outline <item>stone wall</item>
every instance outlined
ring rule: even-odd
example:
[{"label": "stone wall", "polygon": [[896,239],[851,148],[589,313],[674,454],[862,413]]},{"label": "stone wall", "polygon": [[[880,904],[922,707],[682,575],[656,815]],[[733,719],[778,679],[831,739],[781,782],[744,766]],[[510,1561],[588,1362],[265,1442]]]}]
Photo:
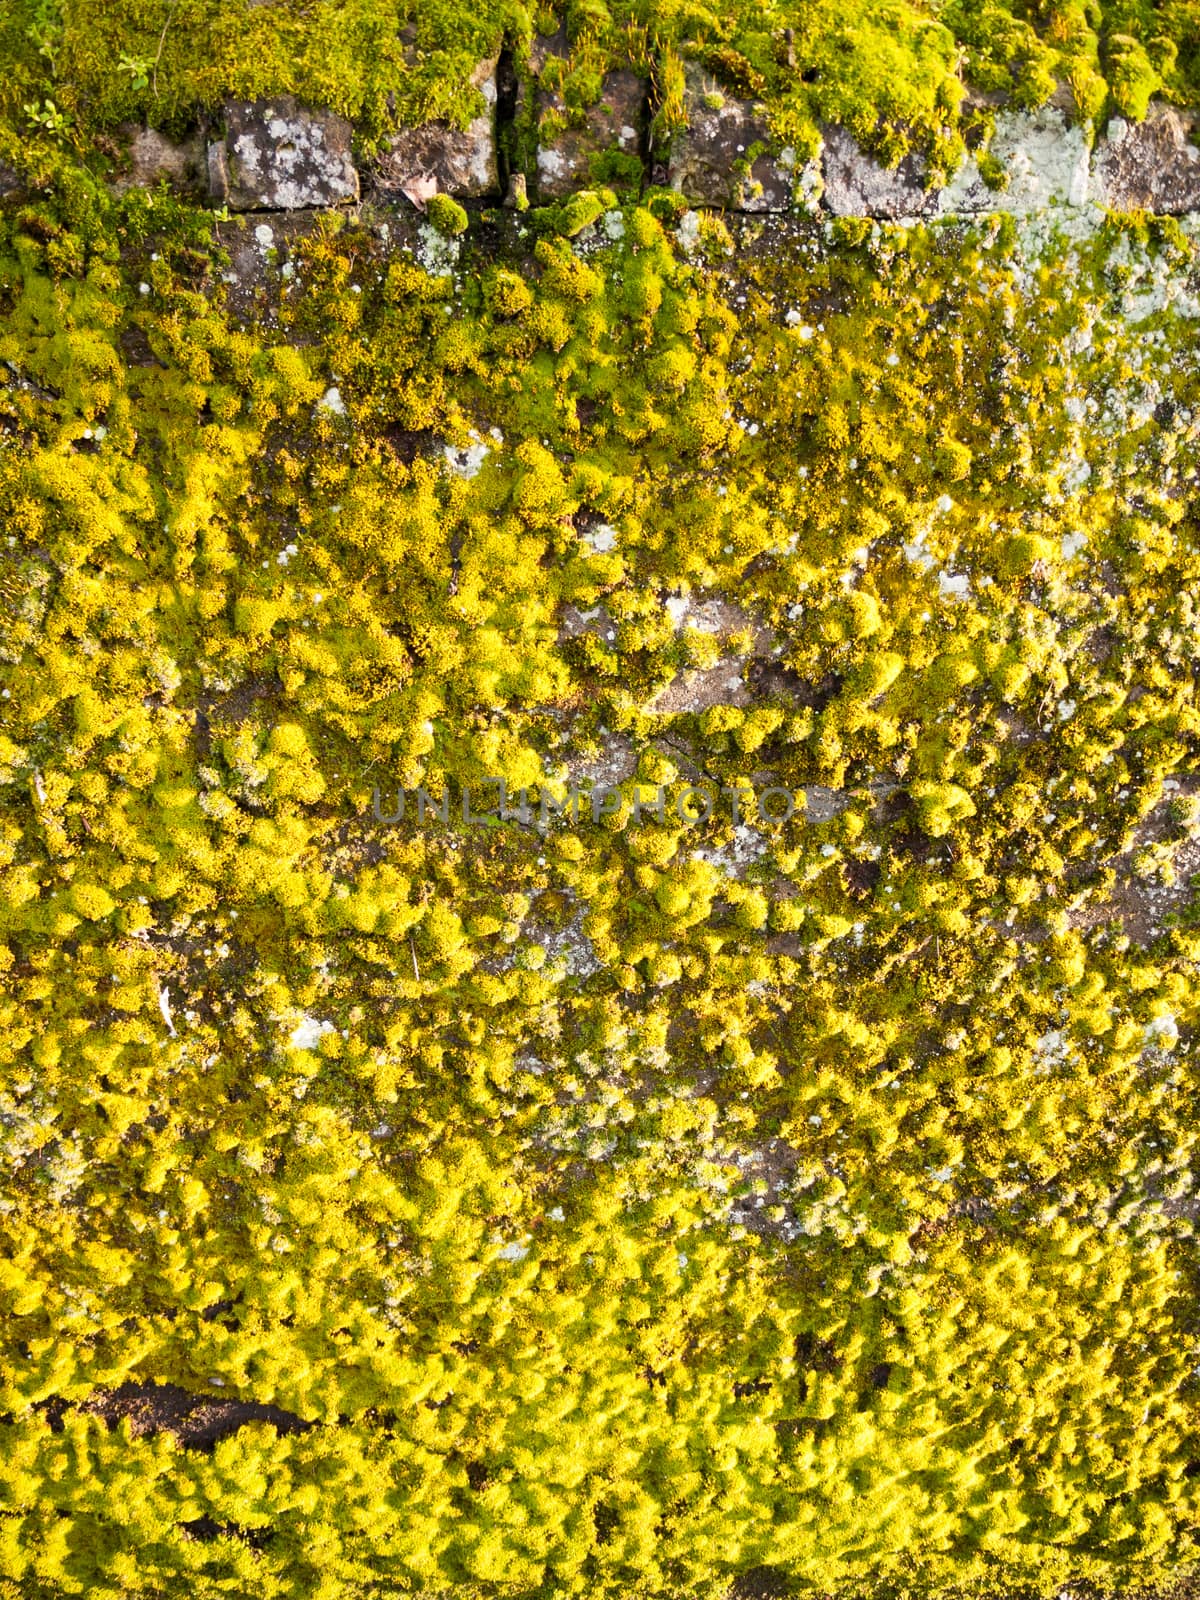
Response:
[{"label": "stone wall", "polygon": [[[288,95],[254,103],[228,101],[216,130],[175,146],[150,129],[131,129],[130,169],[116,180],[123,186],[160,180],[206,192],[211,202],[238,211],[295,210],[354,202],[364,194],[383,200],[405,197],[421,211],[436,192],[462,199],[549,203],[604,181],[615,165],[630,180],[669,185],[694,205],[750,214],[799,214],[892,219],[1005,212],[1023,216],[1050,207],[1144,210],[1176,216],[1200,211],[1200,150],[1194,142],[1197,114],[1156,103],[1139,125],[1114,118],[1093,146],[1088,129],[1073,120],[1066,90],[1035,113],[998,108],[986,164],[971,155],[947,186],[929,186],[923,157],[910,153],[896,168],[885,168],[842,127],[826,126],[820,151],[808,161],[771,140],[765,106],[731,93],[694,63],[686,69],[686,126],[661,148],[652,139],[653,109],[648,82],[625,70],[606,75],[597,103],[572,117],[555,86],[554,65],[562,58],[554,40],[538,41],[532,75],[502,97],[499,59],[482,61],[473,77],[484,107],[464,130],[435,122],[397,132],[380,154],[356,167],[351,123],[329,111],[300,106]],[[519,162],[506,154],[516,147],[526,152]]]}]

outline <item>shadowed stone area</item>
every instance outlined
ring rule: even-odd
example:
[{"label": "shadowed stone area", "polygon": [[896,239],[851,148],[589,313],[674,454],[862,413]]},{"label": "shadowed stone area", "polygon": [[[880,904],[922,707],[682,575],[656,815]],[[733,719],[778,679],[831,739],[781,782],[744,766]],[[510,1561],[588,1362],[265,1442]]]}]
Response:
[{"label": "shadowed stone area", "polygon": [[114,187],[119,192],[138,187],[152,187],[164,180],[177,190],[197,192],[204,190],[206,163],[203,137],[197,133],[176,144],[157,130],[149,127],[127,129],[132,134],[129,153],[130,167],[128,174],[116,181]]},{"label": "shadowed stone area", "polygon": [[1097,150],[1095,162],[1096,199],[1112,210],[1142,210],[1177,215],[1200,209],[1200,150],[1191,140],[1196,121],[1195,117],[1163,105],[1152,106],[1144,122],[1135,125],[1114,117]]},{"label": "shadowed stone area", "polygon": [[134,1437],[169,1431],[185,1446],[200,1447],[209,1446],[249,1423],[268,1422],[281,1434],[306,1431],[316,1425],[276,1405],[212,1395],[196,1395],[177,1385],[130,1381],[113,1390],[97,1390],[80,1409],[103,1417],[112,1427],[127,1417]]},{"label": "shadowed stone area", "polygon": [[538,88],[539,143],[537,152],[536,191],[541,200],[561,199],[591,182],[593,158],[612,151],[637,159],[640,154],[647,85],[631,70],[612,71],[603,78],[600,101],[586,109],[580,122],[551,131],[543,131],[547,118],[560,119],[567,115],[565,102],[554,88]]},{"label": "shadowed stone area", "polygon": [[[791,209],[793,190],[793,154],[786,150],[774,156],[764,107],[725,92],[715,78],[693,63],[686,67],[685,100],[687,127],[675,136],[669,159],[669,185],[698,204],[725,205],[749,212],[771,212]],[[755,154],[754,146],[767,147]]]},{"label": "shadowed stone area", "polygon": [[268,101],[225,103],[227,130],[224,140],[211,143],[208,153],[210,195],[235,210],[291,210],[358,200],[359,180],[351,157],[352,125],[332,112],[302,108],[293,97],[284,95]]},{"label": "shadowed stone area", "polygon": [[481,91],[485,108],[462,130],[440,120],[401,130],[393,136],[378,163],[374,185],[381,194],[407,193],[420,178],[432,178],[439,192],[461,197],[480,197],[496,193],[499,187],[495,121],[497,96],[497,58],[481,62],[472,75],[472,85]]}]

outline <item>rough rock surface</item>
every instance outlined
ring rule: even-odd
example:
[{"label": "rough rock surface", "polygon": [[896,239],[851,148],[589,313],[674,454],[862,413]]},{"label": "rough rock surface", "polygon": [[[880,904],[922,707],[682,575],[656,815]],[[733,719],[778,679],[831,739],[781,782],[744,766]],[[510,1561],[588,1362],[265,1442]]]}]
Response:
[{"label": "rough rock surface", "polygon": [[1008,186],[1002,190],[991,189],[982,179],[976,161],[970,156],[937,201],[941,214],[1003,211],[1021,216],[1055,205],[1083,206],[1087,203],[1090,187],[1090,159],[1086,130],[1080,124],[1069,125],[1063,104],[1052,103],[1034,113],[999,112],[989,151],[1008,174]]},{"label": "rough rock surface", "polygon": [[[238,219],[218,225],[217,236],[228,253],[229,261],[223,274],[227,305],[234,316],[244,319],[258,317],[268,324],[275,322],[278,304],[287,296],[289,278],[295,267],[289,265],[292,241],[310,234],[322,214],[318,211],[298,211],[274,218],[270,222]],[[281,271],[287,265],[288,277]]]},{"label": "rough rock surface", "polygon": [[227,131],[224,140],[210,144],[208,153],[209,185],[212,196],[236,210],[292,210],[356,200],[359,194],[358,176],[351,157],[352,124],[331,112],[304,108],[292,96],[278,96],[269,101],[225,103]]},{"label": "rough rock surface", "polygon": [[1176,215],[1200,210],[1200,149],[1190,141],[1197,118],[1164,105],[1155,105],[1141,124],[1131,124],[1114,117],[1095,153],[1094,192],[1098,202],[1114,210],[1143,210]]},{"label": "rough rock surface", "polygon": [[888,169],[862,150],[850,133],[840,126],[829,126],[824,131],[824,201],[829,210],[839,216],[869,216],[883,218],[916,217],[932,212],[937,203],[937,193],[924,187],[925,165],[920,155],[906,155],[895,169]]},{"label": "rough rock surface", "polygon": [[582,123],[543,133],[546,118],[564,113],[564,101],[554,89],[538,87],[537,100],[539,139],[536,161],[536,191],[540,200],[562,199],[590,182],[591,159],[612,150],[640,158],[646,96],[646,82],[632,71],[618,70],[604,76],[600,100],[586,110]]},{"label": "rough rock surface", "polygon": [[407,192],[414,179],[433,178],[439,192],[462,197],[481,197],[499,192],[495,116],[497,97],[497,58],[481,62],[472,75],[471,83],[483,93],[484,109],[462,130],[440,120],[401,130],[392,137],[377,166],[375,185],[384,194]]},{"label": "rough rock surface", "polygon": [[703,711],[715,705],[745,706],[752,703],[751,688],[744,677],[748,658],[769,659],[775,642],[772,630],[745,608],[720,594],[706,598],[671,598],[666,606],[677,629],[686,628],[718,636],[728,649],[736,635],[743,639],[736,653],[725,654],[710,667],[685,671],[657,693],[649,706],[656,714]]},{"label": "rough rock surface", "polygon": [[615,626],[606,608],[601,605],[585,610],[567,602],[562,609],[558,637],[560,644],[589,635],[611,640],[615,638]]},{"label": "rough rock surface", "polygon": [[0,161],[0,201],[16,198],[24,192],[24,181],[19,173],[7,163]]},{"label": "rough rock surface", "polygon": [[669,185],[698,204],[725,205],[748,212],[779,212],[792,208],[794,185],[794,156],[790,151],[763,153],[750,160],[752,146],[771,143],[765,112],[753,102],[729,95],[715,79],[693,63],[686,68],[685,99],[687,126],[675,137],[669,159]]},{"label": "rough rock surface", "polygon": [[140,127],[133,132],[130,145],[130,171],[113,185],[119,192],[136,187],[153,187],[163,180],[181,190],[203,189],[206,164],[203,137],[198,133],[185,141],[174,143],[154,128]]},{"label": "rough rock surface", "polygon": [[743,677],[743,662],[741,658],[728,658],[708,668],[688,670],[668,684],[649,702],[647,708],[657,714],[671,714],[683,712],[700,712],[717,705],[744,707],[751,704],[751,695]]},{"label": "rough rock surface", "polygon": [[632,742],[623,735],[603,731],[601,745],[597,750],[573,752],[563,762],[570,782],[600,788],[614,786],[627,780],[637,770],[638,754]]}]

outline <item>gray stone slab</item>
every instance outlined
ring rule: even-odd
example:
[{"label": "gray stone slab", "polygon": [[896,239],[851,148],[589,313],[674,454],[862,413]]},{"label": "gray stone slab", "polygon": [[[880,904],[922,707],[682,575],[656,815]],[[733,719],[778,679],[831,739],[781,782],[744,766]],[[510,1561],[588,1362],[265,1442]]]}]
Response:
[{"label": "gray stone slab", "polygon": [[359,199],[359,180],[351,155],[352,127],[347,120],[331,112],[303,107],[290,95],[254,102],[233,101],[225,103],[226,137],[209,145],[208,168],[210,194],[235,210],[291,210],[331,205]]},{"label": "gray stone slab", "polygon": [[926,169],[923,159],[916,153],[907,154],[896,168],[887,168],[860,147],[852,135],[842,126],[829,126],[824,131],[823,176],[825,205],[837,216],[889,219],[922,216],[934,211],[939,195],[923,187]]}]

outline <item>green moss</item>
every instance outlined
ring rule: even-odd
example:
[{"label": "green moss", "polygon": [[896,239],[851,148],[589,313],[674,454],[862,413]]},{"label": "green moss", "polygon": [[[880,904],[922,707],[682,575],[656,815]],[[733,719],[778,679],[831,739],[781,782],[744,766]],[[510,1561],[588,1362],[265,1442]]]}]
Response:
[{"label": "green moss", "polygon": [[1151,97],[1163,87],[1163,79],[1139,40],[1126,34],[1113,34],[1108,41],[1109,77],[1113,102],[1122,115],[1139,122],[1145,117]]},{"label": "green moss", "polygon": [[427,207],[430,222],[441,233],[449,237],[463,233],[467,228],[469,219],[466,210],[449,195],[439,194],[432,197]]},{"label": "green moss", "polygon": [[554,214],[558,231],[568,238],[573,238],[597,220],[609,207],[615,198],[611,192],[601,193],[590,190],[581,190],[571,196]]},{"label": "green moss", "polygon": [[[622,237],[562,238],[507,217],[466,235],[454,271],[428,275],[413,255],[427,235],[364,212],[298,238],[255,323],[229,312],[213,220],[152,195],[115,202],[62,161],[48,193],[6,215],[0,247],[0,609],[0,1018],[3,1022],[0,1475],[8,1516],[0,1575],[17,1593],[155,1594],[716,1596],[764,1577],[823,1594],[1162,1587],[1195,1557],[1191,1164],[1194,1141],[1195,895],[1169,880],[1196,754],[1195,325],[1166,302],[1198,266],[1189,231],[1137,225],[1042,245],[1031,226],[770,230],[733,258],[716,223],[681,249],[674,201],[624,209]],[[243,1425],[208,1452],[108,1426],[82,1403],[131,1381],[283,1406],[309,1429]],[[543,831],[518,813],[599,769],[621,787],[620,804]],[[764,823],[750,800],[735,826],[729,790],[796,796],[795,816]],[[463,787],[504,777],[510,806],[481,791],[464,820]],[[766,77],[769,41],[724,40]]]},{"label": "green moss", "polygon": [[[450,0],[410,7],[395,0],[319,0],[303,9],[218,0],[146,0],[116,9],[91,0],[15,0],[0,27],[0,57],[6,64],[0,114],[25,157],[30,138],[83,152],[95,134],[132,119],[178,134],[228,97],[253,99],[287,92],[355,119],[363,150],[372,151],[393,127],[443,116],[461,127],[484,106],[470,75],[506,44],[523,64],[535,35],[566,26],[571,51],[559,77],[568,112],[597,102],[606,70],[626,65],[656,77],[661,101],[655,132],[660,141],[683,119],[683,57],[699,57],[729,89],[767,104],[777,137],[802,153],[811,152],[821,121],[840,121],[892,161],[916,144],[939,175],[954,169],[963,154],[962,68],[977,87],[1005,91],[1022,107],[1044,104],[1060,80],[1070,83],[1083,118],[1098,118],[1111,109],[1139,118],[1153,92],[1184,99],[1200,94],[1200,50],[1189,5],[1157,7],[1144,0],[1060,0],[1035,18],[1013,0],[950,0],[933,14],[913,0],[822,0],[770,10],[745,0],[716,12],[681,1],[530,7],[517,0],[493,0],[468,8]],[[633,181],[617,154],[592,175],[595,183]],[[95,151],[98,167],[112,153]]]}]

